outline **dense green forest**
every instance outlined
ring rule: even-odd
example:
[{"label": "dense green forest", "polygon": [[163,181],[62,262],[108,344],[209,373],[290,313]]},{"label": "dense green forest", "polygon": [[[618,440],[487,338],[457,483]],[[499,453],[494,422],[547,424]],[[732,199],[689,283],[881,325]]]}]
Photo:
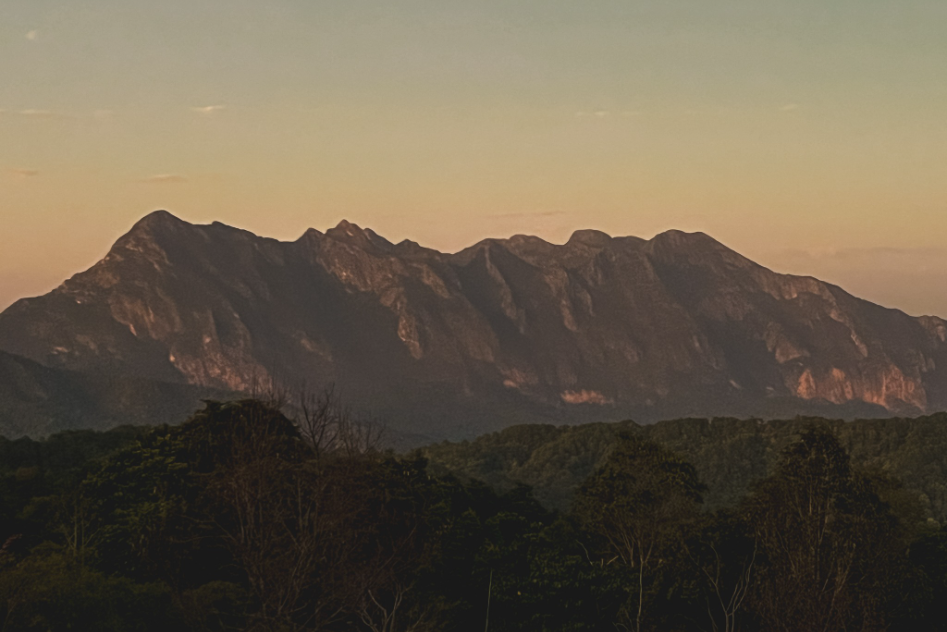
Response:
[{"label": "dense green forest", "polygon": [[947,413],[923,417],[861,420],[852,422],[800,417],[792,420],[768,421],[725,418],[663,421],[652,425],[639,425],[632,422],[586,424],[579,426],[522,425],[460,443],[445,442],[424,448],[422,452],[430,461],[430,469],[436,473],[450,472],[466,479],[481,480],[501,491],[519,485],[531,485],[537,499],[548,507],[566,511],[571,506],[573,491],[605,460],[619,433],[639,434],[682,456],[695,466],[702,481],[708,488],[704,495],[704,508],[710,511],[732,506],[748,493],[752,484],[772,472],[785,448],[807,427],[813,424],[830,429],[860,468],[894,476],[915,494],[929,517],[947,523]]},{"label": "dense green forest", "polygon": [[210,402],[182,425],[64,433],[42,440],[0,441],[0,632],[79,630],[126,631],[197,630],[421,632],[426,631],[765,631],[944,630],[938,603],[947,592],[947,533],[941,527],[947,500],[947,417],[846,423],[809,419],[782,422],[682,420],[641,427],[630,422],[576,427],[521,426],[465,443],[436,445],[404,456],[381,449],[376,428],[355,422],[327,395],[301,408],[292,420],[275,406],[256,401]]}]

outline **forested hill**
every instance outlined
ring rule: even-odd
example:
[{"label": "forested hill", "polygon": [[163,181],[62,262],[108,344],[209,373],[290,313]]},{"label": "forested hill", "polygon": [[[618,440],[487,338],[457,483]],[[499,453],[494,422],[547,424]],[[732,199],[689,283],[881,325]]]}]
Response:
[{"label": "forested hill", "polygon": [[829,426],[850,454],[855,465],[900,479],[906,490],[918,495],[931,516],[942,523],[947,519],[947,413],[911,419],[897,418],[848,422],[799,417],[792,420],[774,421],[742,420],[729,418],[672,420],[642,426],[629,421],[575,426],[522,425],[459,443],[444,442],[422,449],[433,471],[451,471],[459,476],[481,480],[496,488],[507,489],[522,483],[533,487],[536,498],[550,507],[567,510],[577,486],[606,458],[620,430],[640,433],[677,453],[695,466],[708,489],[703,498],[708,511],[736,503],[747,491],[752,483],[764,477],[777,464],[781,450],[799,437],[799,432],[811,425]]},{"label": "forested hill", "polygon": [[72,430],[104,430],[125,424],[138,425],[153,425],[163,423],[179,423],[198,407],[202,399],[227,399],[233,395],[229,392],[178,383],[171,383],[128,375],[73,371],[48,367],[25,358],[0,351],[0,436],[15,439],[25,436],[40,437]]}]

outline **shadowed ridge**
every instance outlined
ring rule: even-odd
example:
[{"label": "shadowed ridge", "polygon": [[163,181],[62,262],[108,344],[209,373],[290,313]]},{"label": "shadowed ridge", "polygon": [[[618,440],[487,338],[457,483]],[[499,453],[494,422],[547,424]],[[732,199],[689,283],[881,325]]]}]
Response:
[{"label": "shadowed ridge", "polygon": [[393,251],[396,255],[412,259],[422,259],[426,260],[435,259],[440,260],[449,255],[446,255],[438,250],[426,247],[410,239],[404,239],[393,246]]},{"label": "shadowed ridge", "polygon": [[325,236],[339,242],[348,244],[363,249],[372,249],[387,253],[395,248],[394,244],[385,238],[380,236],[370,229],[363,228],[356,224],[343,219],[337,226],[326,231]]},{"label": "shadowed ridge", "polygon": [[131,231],[183,225],[190,225],[189,223],[179,218],[166,210],[160,209],[147,214],[134,224]]},{"label": "shadowed ridge", "polygon": [[567,245],[581,245],[600,248],[609,244],[612,240],[611,236],[604,232],[592,229],[582,229],[574,232],[568,240]]},{"label": "shadowed ridge", "polygon": [[527,245],[531,247],[541,247],[539,248],[555,247],[555,245],[540,237],[526,234],[516,234],[504,241],[513,245]]},{"label": "shadowed ridge", "polygon": [[144,252],[156,247],[157,243],[173,236],[179,236],[183,231],[196,228],[196,226],[179,218],[165,210],[157,210],[146,215],[134,224],[129,231],[117,239],[103,261],[116,256],[118,252],[129,251]]},{"label": "shadowed ridge", "polygon": [[656,247],[677,249],[688,248],[711,249],[733,251],[720,242],[707,234],[699,231],[695,232],[687,232],[675,229],[671,229],[654,236],[649,242]]},{"label": "shadowed ridge", "polygon": [[696,232],[690,233],[678,230],[669,230],[655,236],[645,244],[647,251],[659,261],[693,264],[705,264],[713,260],[717,260],[733,266],[744,268],[763,268],[763,267],[733,250],[717,240],[702,232]]},{"label": "shadowed ridge", "polygon": [[308,258],[314,253],[321,250],[326,240],[328,239],[324,233],[314,228],[310,227],[292,244],[305,254],[303,256]]},{"label": "shadowed ridge", "polygon": [[325,234],[317,229],[310,227],[293,243],[317,242],[324,238]]},{"label": "shadowed ridge", "polygon": [[116,241],[115,246],[124,245],[124,241],[144,239],[156,239],[182,236],[186,233],[191,234],[202,234],[207,238],[207,231],[219,231],[247,238],[270,242],[278,241],[272,238],[257,235],[251,231],[218,221],[214,221],[209,224],[195,224],[179,218],[165,210],[158,210],[148,214],[135,223],[127,233]]},{"label": "shadowed ridge", "polygon": [[482,254],[486,254],[497,248],[505,248],[505,240],[496,238],[486,238],[469,247],[463,249],[453,254],[449,255],[450,261],[455,264],[466,265]]},{"label": "shadowed ridge", "polygon": [[580,230],[575,232],[567,243],[563,245],[554,244],[536,236],[521,234],[516,234],[509,238],[487,238],[454,254],[450,255],[451,260],[461,265],[465,265],[482,253],[487,255],[497,249],[502,249],[531,262],[536,263],[540,258],[555,257],[566,254],[568,246],[583,245],[600,249],[612,241],[612,237],[600,231],[594,230]]},{"label": "shadowed ridge", "polygon": [[553,244],[539,237],[522,234],[518,234],[504,240],[498,240],[497,244],[521,259],[535,265],[544,266],[561,264],[562,246]]}]

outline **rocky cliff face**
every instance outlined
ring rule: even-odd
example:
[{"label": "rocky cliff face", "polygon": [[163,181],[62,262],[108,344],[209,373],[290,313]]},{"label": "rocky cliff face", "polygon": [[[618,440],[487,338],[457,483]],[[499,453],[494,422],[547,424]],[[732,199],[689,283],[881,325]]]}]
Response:
[{"label": "rocky cliff face", "polygon": [[684,414],[790,414],[822,407],[842,415],[922,412],[947,408],[947,323],[937,318],[916,318],[863,301],[817,279],[776,274],[750,261],[705,235],[669,231],[649,241],[580,230],[563,246],[526,236],[484,241],[456,254],[443,254],[408,241],[396,244],[346,221],[325,233],[310,229],[295,242],[280,242],[220,224],[194,226],[161,211],[143,218],[100,262],[43,297],[21,300],[0,315],[0,348],[50,367],[114,374],[238,391],[275,383],[313,388],[334,381],[349,398],[398,425],[446,437],[536,419],[587,420],[630,414],[641,420]]}]

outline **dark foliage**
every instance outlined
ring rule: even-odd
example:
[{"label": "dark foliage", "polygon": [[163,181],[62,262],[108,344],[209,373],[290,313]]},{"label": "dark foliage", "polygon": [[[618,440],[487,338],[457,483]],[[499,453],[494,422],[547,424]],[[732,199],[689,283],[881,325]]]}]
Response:
[{"label": "dark foliage", "polygon": [[[210,402],[181,426],[62,434],[43,441],[0,441],[0,631],[105,630],[444,632],[747,631],[943,630],[939,602],[947,590],[947,536],[938,524],[941,418],[853,424],[801,422],[678,421],[643,429],[630,423],[579,428],[521,427],[460,446],[440,445],[407,457],[377,450],[372,428],[353,422],[329,394],[302,407],[298,420],[261,401]],[[540,480],[544,499],[575,499],[566,511],[549,510],[517,478]],[[501,492],[468,476],[483,471]],[[447,472],[452,458],[461,477]]]}]

